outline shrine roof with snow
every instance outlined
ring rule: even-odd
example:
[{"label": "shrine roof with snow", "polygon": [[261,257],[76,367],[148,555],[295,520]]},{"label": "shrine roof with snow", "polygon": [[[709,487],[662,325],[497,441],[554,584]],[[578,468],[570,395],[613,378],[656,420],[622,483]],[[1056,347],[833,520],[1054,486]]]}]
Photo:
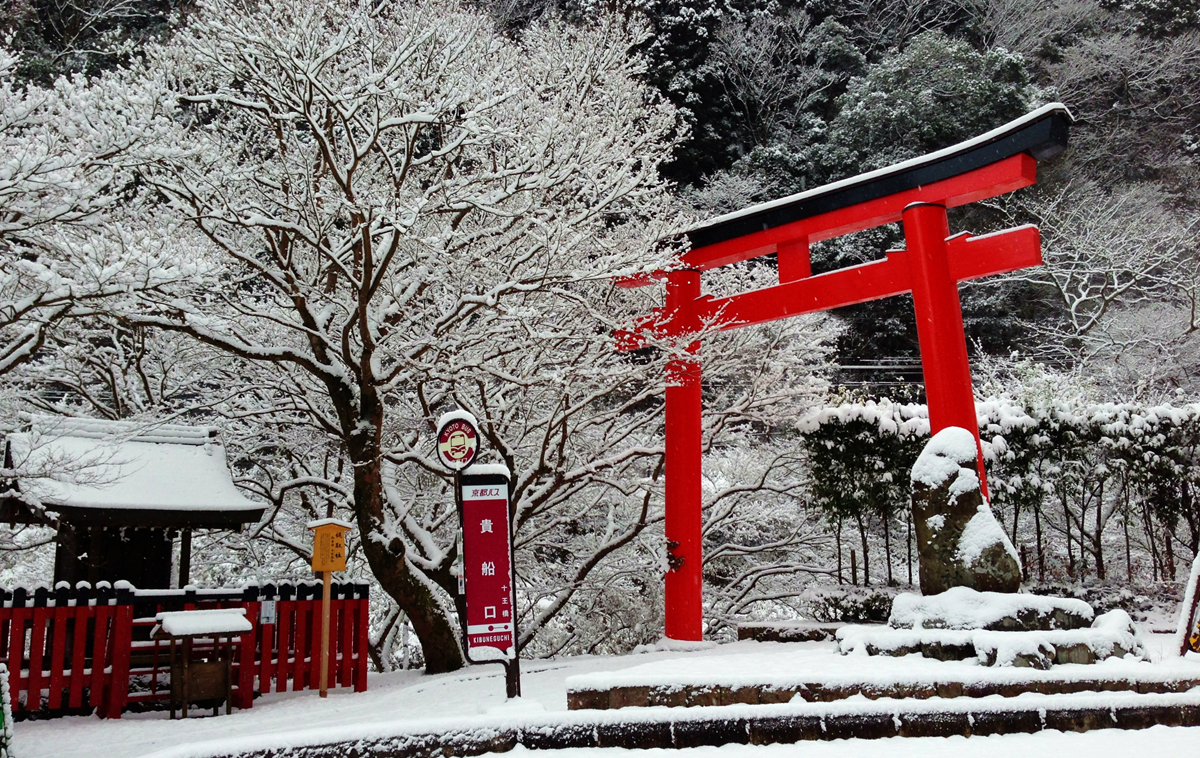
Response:
[{"label": "shrine roof with snow", "polygon": [[234,483],[217,429],[205,427],[30,416],[26,430],[7,435],[4,466],[16,472],[15,485],[20,500],[39,506],[77,524],[195,528],[231,528],[259,520],[266,506],[247,499]]}]

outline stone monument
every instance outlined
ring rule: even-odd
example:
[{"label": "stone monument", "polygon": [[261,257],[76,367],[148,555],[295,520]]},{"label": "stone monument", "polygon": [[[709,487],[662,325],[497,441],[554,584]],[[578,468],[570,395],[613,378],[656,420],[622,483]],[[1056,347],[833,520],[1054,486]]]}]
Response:
[{"label": "stone monument", "polygon": [[941,593],[953,587],[966,587],[985,592],[1018,592],[1022,578],[1020,561],[1017,552],[993,514],[981,491],[977,467],[977,450],[974,434],[960,427],[949,427],[937,433],[927,444],[912,469],[912,509],[918,547],[921,593],[927,596]]}]

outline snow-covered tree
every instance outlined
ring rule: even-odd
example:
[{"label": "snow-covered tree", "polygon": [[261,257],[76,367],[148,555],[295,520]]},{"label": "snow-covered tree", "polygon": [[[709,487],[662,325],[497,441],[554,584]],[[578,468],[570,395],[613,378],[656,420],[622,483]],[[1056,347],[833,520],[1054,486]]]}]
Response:
[{"label": "snow-covered tree", "polygon": [[[152,54],[149,67],[169,72],[182,104],[184,157],[162,161],[146,178],[208,242],[195,252],[214,272],[162,297],[147,293],[125,319],[191,337],[241,360],[259,389],[241,400],[343,455],[342,477],[304,473],[301,482],[274,482],[277,492],[302,485],[353,509],[371,571],[407,615],[422,643],[428,671],[459,666],[452,591],[451,493],[433,455],[431,424],[442,410],[458,405],[481,417],[489,449],[515,473],[514,522],[520,530],[547,503],[600,512],[610,506],[601,495],[587,507],[575,491],[596,481],[629,496],[628,475],[611,476],[648,453],[635,431],[653,411],[644,407],[652,389],[628,383],[648,368],[612,354],[612,276],[670,260],[660,242],[673,219],[669,194],[658,173],[677,133],[674,112],[636,79],[639,63],[626,54],[634,39],[611,19],[580,30],[552,20],[528,29],[518,43],[499,35],[486,17],[446,2],[337,4],[318,8],[299,0],[260,3],[251,9],[227,0],[211,0],[171,45]],[[587,554],[597,560],[639,528],[636,510],[631,518],[616,512]],[[296,456],[323,460],[325,451],[310,448]]]},{"label": "snow-covered tree", "polygon": [[91,313],[111,298],[137,290],[154,289],[196,272],[184,254],[174,224],[145,206],[133,173],[148,160],[147,147],[170,129],[156,82],[136,68],[89,80],[81,76],[59,79],[48,89],[14,80],[17,57],[0,49],[0,262],[0,375],[34,356],[53,326],[65,318]]}]

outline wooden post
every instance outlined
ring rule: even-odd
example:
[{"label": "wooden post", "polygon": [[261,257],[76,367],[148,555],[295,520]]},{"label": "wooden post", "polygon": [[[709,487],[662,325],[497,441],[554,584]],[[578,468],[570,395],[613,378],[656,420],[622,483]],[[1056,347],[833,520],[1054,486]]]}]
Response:
[{"label": "wooden post", "polygon": [[319,681],[320,697],[325,698],[328,693],[329,632],[330,624],[331,592],[331,571],[322,571],[323,588],[322,607],[322,627],[320,653],[320,676]]},{"label": "wooden post", "polygon": [[[319,691],[322,698],[327,697],[329,672],[329,652],[331,597],[331,583],[333,571],[346,571],[345,532],[353,527],[350,523],[332,518],[327,518],[307,523],[308,528],[314,531],[314,544],[312,558],[312,569],[322,575],[323,591],[321,617],[321,634],[319,660]],[[310,670],[308,682],[311,688],[312,676]]]},{"label": "wooden post", "polygon": [[178,570],[178,588],[183,590],[190,582],[190,571],[192,540],[192,530],[188,528],[181,529],[180,540],[180,558]]}]

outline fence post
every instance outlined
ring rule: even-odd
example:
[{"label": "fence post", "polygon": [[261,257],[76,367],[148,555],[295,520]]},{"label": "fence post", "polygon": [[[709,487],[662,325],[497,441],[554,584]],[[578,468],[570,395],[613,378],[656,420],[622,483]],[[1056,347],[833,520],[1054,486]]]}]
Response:
[{"label": "fence post", "polygon": [[8,659],[10,694],[11,707],[14,713],[18,710],[20,693],[27,685],[27,678],[23,675],[25,642],[25,621],[29,614],[25,607],[27,592],[25,588],[19,587],[14,589],[12,599],[12,612],[9,631],[9,655]]},{"label": "fence post", "polygon": [[109,718],[120,718],[124,706],[128,698],[130,662],[132,643],[132,628],[134,595],[131,586],[116,586],[116,601],[112,639],[112,668],[107,692],[108,698],[103,715]]},{"label": "fence post", "polygon": [[44,674],[46,639],[45,635],[51,613],[48,607],[50,595],[46,587],[37,587],[34,592],[32,614],[33,624],[30,636],[28,686],[26,700],[26,708],[30,711],[37,711],[41,709],[41,694],[43,685],[47,683]]},{"label": "fence post", "polygon": [[339,650],[341,655],[337,668],[337,685],[344,687],[353,686],[354,680],[354,662],[353,658],[354,644],[354,636],[357,619],[356,609],[358,604],[357,595],[357,585],[347,582],[339,585],[340,594],[339,619],[338,627],[341,639],[335,644],[335,649]]},{"label": "fence post", "polygon": [[263,694],[272,692],[272,679],[275,668],[274,658],[277,645],[276,641],[279,617],[279,606],[275,585],[268,583],[260,589],[259,621],[262,622],[264,618],[262,602],[273,602],[275,607],[274,621],[271,623],[259,623],[260,655],[258,666],[259,692]]},{"label": "fence post", "polygon": [[107,700],[105,670],[111,655],[109,627],[114,611],[109,602],[112,593],[110,585],[104,580],[95,584],[95,620],[93,628],[93,637],[91,679],[89,690],[89,705],[96,708],[99,715],[103,716],[103,707]]},{"label": "fence post", "polygon": [[369,640],[368,636],[369,624],[369,584],[362,583],[357,585],[357,590],[358,599],[356,603],[357,617],[357,635],[354,690],[358,692],[365,692],[367,688],[368,654]]},{"label": "fence post", "polygon": [[260,606],[257,587],[245,587],[243,601],[246,611],[246,618],[252,623],[252,628],[240,636],[240,656],[238,678],[237,707],[244,709],[252,708],[253,703],[255,672],[255,655],[259,630],[259,616]]},{"label": "fence post", "polygon": [[80,708],[83,703],[83,690],[86,683],[85,671],[88,621],[94,614],[94,609],[90,606],[91,588],[86,582],[80,582],[75,589],[75,617],[72,641],[71,670],[68,705],[72,708]]},{"label": "fence post", "polygon": [[52,634],[49,641],[51,651],[48,699],[48,708],[54,710],[62,708],[63,691],[66,684],[64,677],[66,666],[65,660],[68,624],[68,617],[75,615],[70,605],[72,592],[69,583],[61,582],[54,589],[54,612],[52,616]]}]

